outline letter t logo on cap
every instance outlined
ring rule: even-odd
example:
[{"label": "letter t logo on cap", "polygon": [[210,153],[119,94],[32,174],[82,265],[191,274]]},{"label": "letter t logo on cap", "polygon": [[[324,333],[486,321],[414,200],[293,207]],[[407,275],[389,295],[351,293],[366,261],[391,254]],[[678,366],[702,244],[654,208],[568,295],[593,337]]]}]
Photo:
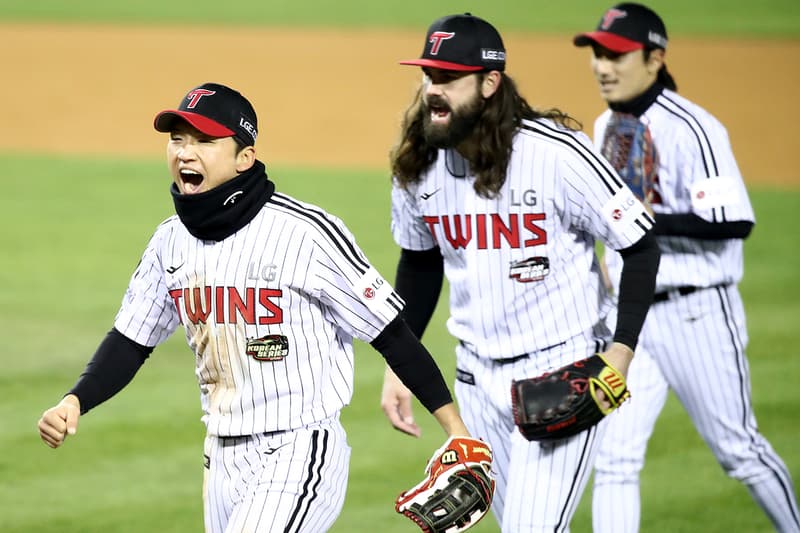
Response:
[{"label": "letter t logo on cap", "polygon": [[214,91],[203,89],[195,89],[188,94],[187,97],[190,101],[188,105],[187,104],[187,109],[194,109],[198,103],[200,99],[204,96],[212,95],[216,93],[216,91]]},{"label": "letter t logo on cap", "polygon": [[601,29],[606,30],[613,24],[616,19],[626,17],[628,12],[613,8],[607,11],[603,17],[603,21],[601,25]]},{"label": "letter t logo on cap", "polygon": [[443,41],[449,39],[453,38],[455,36],[455,32],[447,32],[437,31],[432,33],[430,37],[429,42],[433,43],[430,51],[430,55],[437,55],[440,47]]}]

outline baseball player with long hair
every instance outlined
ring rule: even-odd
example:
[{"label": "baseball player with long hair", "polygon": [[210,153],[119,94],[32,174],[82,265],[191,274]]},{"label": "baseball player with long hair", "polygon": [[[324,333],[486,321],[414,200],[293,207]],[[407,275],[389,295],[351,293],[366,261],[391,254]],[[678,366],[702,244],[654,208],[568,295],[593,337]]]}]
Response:
[{"label": "baseball player with long hair", "polygon": [[164,110],[155,117],[155,130],[168,133],[167,162],[173,182],[171,192],[177,214],[158,225],[133,275],[113,325],[73,388],[57,405],[45,411],[38,423],[40,437],[54,449],[77,430],[79,417],[117,393],[131,380],[152,351],[182,324],[187,342],[195,356],[203,420],[206,425],[204,499],[206,532],[322,532],[328,529],[341,511],[346,490],[350,450],[338,415],[351,400],[353,389],[353,337],[371,343],[451,436],[469,436],[437,365],[399,315],[404,303],[368,261],[341,220],[316,207],[279,192],[256,156],[257,116],[249,101],[233,88],[208,82],[186,92],[177,109]]},{"label": "baseball player with long hair", "polygon": [[[595,30],[574,37],[575,46],[592,46],[591,66],[602,97],[610,107],[596,119],[593,141],[653,212],[656,236],[662,253],[655,295],[628,378],[632,399],[610,417],[609,429],[597,460],[593,494],[593,521],[595,533],[621,533],[638,531],[640,519],[639,475],[644,463],[647,444],[670,387],[727,474],[743,483],[779,532],[799,532],[800,522],[793,483],[785,464],[758,430],[751,400],[750,379],[745,350],[748,341],[743,304],[737,286],[743,275],[743,244],[754,224],[754,214],[724,126],[707,111],[677,93],[676,83],[664,64],[668,38],[664,22],[654,11],[640,4],[621,3],[605,11]],[[606,255],[611,281],[619,288],[621,257],[613,252]]]},{"label": "baseball player with long hair", "polygon": [[[515,427],[510,390],[514,380],[537,376],[598,353],[624,374],[629,364],[654,290],[659,253],[652,231],[652,218],[568,115],[558,110],[538,111],[529,106],[506,71],[506,51],[500,34],[488,21],[466,14],[438,18],[428,29],[421,58],[401,63],[422,67],[422,83],[404,118],[399,142],[393,151],[392,232],[401,249],[395,288],[406,301],[404,316],[415,334],[422,335],[430,319],[445,275],[450,284],[450,315],[446,326],[456,340],[456,397],[469,431],[492,445],[497,485],[492,510],[504,533],[567,531],[591,470],[604,422],[565,439],[547,443],[527,440]],[[624,263],[617,330],[610,332],[602,321],[612,303],[603,282],[595,248],[596,238],[622,253]],[[413,420],[410,393],[387,368],[381,405],[393,426],[414,436],[420,432]]]}]

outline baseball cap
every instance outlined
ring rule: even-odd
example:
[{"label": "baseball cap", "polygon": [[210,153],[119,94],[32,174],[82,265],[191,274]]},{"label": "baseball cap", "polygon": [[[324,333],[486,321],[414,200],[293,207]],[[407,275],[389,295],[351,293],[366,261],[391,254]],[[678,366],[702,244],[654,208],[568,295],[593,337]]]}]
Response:
[{"label": "baseball cap", "polygon": [[218,83],[205,83],[190,90],[181,101],[177,109],[164,110],[157,114],[154,120],[155,130],[162,132],[171,132],[177,119],[183,119],[201,132],[212,137],[236,137],[246,146],[254,145],[258,134],[256,112],[248,100],[237,91]]},{"label": "baseball cap", "polygon": [[599,22],[595,31],[578,34],[573,39],[575,46],[585,46],[596,43],[614,52],[625,53],[646,47],[666,49],[667,43],[667,34],[665,26],[661,18],[651,9],[643,5],[635,3],[620,3],[605,12]]},{"label": "baseball cap", "polygon": [[436,68],[447,70],[466,71],[504,70],[506,54],[502,38],[496,29],[486,21],[468,13],[445,16],[434,21],[428,29],[421,59],[401,61],[400,64]]}]

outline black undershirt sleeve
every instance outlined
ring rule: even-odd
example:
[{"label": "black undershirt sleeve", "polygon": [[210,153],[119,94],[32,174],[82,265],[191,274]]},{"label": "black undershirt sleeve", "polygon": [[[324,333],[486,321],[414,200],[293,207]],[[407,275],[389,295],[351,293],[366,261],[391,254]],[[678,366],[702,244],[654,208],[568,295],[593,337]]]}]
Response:
[{"label": "black undershirt sleeve", "polygon": [[751,221],[709,222],[693,213],[671,214],[662,214],[656,213],[654,218],[656,223],[654,229],[655,235],[666,236],[682,236],[700,239],[714,240],[733,239],[744,239],[748,237],[754,225]]},{"label": "black undershirt sleeve", "polygon": [[401,251],[396,273],[395,290],[405,301],[406,305],[403,311],[403,316],[411,330],[417,337],[421,338],[435,310],[442,288],[444,271],[443,260],[439,247],[423,251],[414,251],[405,249]]},{"label": "black undershirt sleeve", "polygon": [[82,415],[94,407],[109,399],[126,386],[133,378],[153,349],[139,344],[126,337],[113,327],[101,343],[78,380],[69,393],[78,396]]},{"label": "black undershirt sleeve", "polygon": [[618,312],[616,328],[613,339],[635,350],[639,335],[654,295],[657,273],[660,260],[660,252],[653,232],[649,231],[645,236],[632,246],[619,251],[623,260],[618,299]]},{"label": "black undershirt sleeve", "polygon": [[401,317],[396,317],[370,344],[383,356],[392,370],[411,391],[427,410],[431,413],[437,409],[453,401],[449,390],[439,368],[430,353],[421,343]]}]

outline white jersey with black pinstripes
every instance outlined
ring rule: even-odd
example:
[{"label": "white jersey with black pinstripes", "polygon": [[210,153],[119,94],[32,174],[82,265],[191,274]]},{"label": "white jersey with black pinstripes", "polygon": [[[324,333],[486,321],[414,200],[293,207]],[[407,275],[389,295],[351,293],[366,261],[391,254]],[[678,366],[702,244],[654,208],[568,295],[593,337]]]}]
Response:
[{"label": "white jersey with black pinstripes", "polygon": [[606,161],[592,148],[588,136],[562,127],[549,120],[525,121],[513,140],[513,150],[504,183],[496,198],[486,199],[475,193],[467,163],[453,150],[440,150],[436,161],[416,185],[403,189],[395,185],[392,195],[392,229],[395,240],[403,249],[424,250],[440,246],[451,295],[448,330],[480,356],[498,359],[532,353],[588,331],[599,321],[609,304],[595,256],[595,237],[617,250],[636,243],[652,225],[652,220]]},{"label": "white jersey with black pinstripes", "polygon": [[[710,222],[755,221],[753,210],[725,128],[718,120],[701,107],[672,91],[665,89],[640,118],[649,129],[658,154],[658,175],[652,208],[655,213],[693,213]],[[743,274],[743,243],[742,239],[706,240],[675,236],[658,236],[658,242],[662,252],[658,274],[656,292],[683,286],[707,287],[739,282]],[[594,139],[597,146],[601,145],[611,110],[607,110],[595,120]],[[621,261],[617,254],[610,254],[609,267],[613,279],[618,279]]]},{"label": "white jersey with black pinstripes", "polygon": [[199,240],[191,235],[176,215],[159,225],[134,273],[114,325],[123,334],[141,344],[152,347],[166,339],[182,323],[188,343],[196,355],[196,374],[200,385],[203,419],[211,436],[234,436],[294,429],[331,417],[350,401],[353,388],[353,337],[370,343],[401,310],[403,302],[367,260],[343,222],[317,207],[276,192],[248,225],[220,242]]}]

